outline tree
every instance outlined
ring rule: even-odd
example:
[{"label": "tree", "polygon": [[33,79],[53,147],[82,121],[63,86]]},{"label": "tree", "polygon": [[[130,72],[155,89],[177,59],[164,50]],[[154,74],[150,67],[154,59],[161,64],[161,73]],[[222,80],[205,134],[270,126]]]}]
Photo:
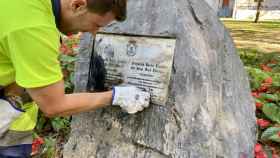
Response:
[{"label": "tree", "polygon": [[[102,30],[109,33],[144,36],[157,36],[158,41],[168,38],[176,38],[176,46],[168,98],[166,105],[157,105],[153,104],[142,112],[135,115],[129,115],[114,107],[110,107],[91,112],[73,116],[71,137],[64,148],[64,158],[215,158],[219,157],[228,158],[253,157],[253,151],[256,140],[256,125],[254,101],[251,96],[247,75],[237,53],[232,40],[229,34],[214,12],[209,10],[205,1],[195,0],[128,0],[128,19],[123,23],[115,23]],[[93,48],[94,38],[86,33],[82,39],[79,60],[76,64],[75,86],[77,91],[85,91],[87,86],[89,65],[89,59]]]},{"label": "tree", "polygon": [[264,0],[257,0],[257,9],[256,16],[254,22],[257,23],[258,23],[260,15],[262,5],[263,1]]}]

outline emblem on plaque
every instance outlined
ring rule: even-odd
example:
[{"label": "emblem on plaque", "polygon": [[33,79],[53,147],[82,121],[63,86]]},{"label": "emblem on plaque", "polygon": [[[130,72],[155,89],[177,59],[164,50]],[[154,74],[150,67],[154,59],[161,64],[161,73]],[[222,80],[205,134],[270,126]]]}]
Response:
[{"label": "emblem on plaque", "polygon": [[113,47],[110,43],[109,45],[105,46],[104,51],[105,55],[110,58],[113,58],[115,56]]},{"label": "emblem on plaque", "polygon": [[131,41],[128,42],[127,47],[127,55],[132,57],[136,55],[137,46],[136,41],[131,40]]}]

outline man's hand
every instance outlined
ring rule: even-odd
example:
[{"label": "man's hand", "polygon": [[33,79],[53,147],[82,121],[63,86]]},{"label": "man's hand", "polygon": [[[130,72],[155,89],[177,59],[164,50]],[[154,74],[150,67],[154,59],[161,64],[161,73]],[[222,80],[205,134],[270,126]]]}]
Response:
[{"label": "man's hand", "polygon": [[113,98],[112,105],[116,105],[121,107],[124,110],[130,114],[133,114],[137,112],[141,111],[145,108],[149,106],[150,100],[150,93],[144,91],[136,87],[132,86],[118,86],[113,88]]}]

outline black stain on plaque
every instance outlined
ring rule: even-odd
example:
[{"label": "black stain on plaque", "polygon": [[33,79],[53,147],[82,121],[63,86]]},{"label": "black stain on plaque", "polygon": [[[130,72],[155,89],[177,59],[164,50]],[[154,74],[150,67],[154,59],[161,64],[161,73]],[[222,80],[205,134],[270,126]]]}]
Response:
[{"label": "black stain on plaque", "polygon": [[105,86],[105,81],[106,73],[105,64],[103,59],[101,56],[94,52],[94,48],[93,48],[90,61],[88,80],[87,87],[87,91],[92,92],[97,92],[106,91],[107,89]]}]

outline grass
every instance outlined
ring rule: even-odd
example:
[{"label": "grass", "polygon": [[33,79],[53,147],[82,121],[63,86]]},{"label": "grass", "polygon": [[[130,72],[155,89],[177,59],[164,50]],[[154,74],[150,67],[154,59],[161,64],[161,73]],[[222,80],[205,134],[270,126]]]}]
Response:
[{"label": "grass", "polygon": [[223,21],[225,25],[229,30],[235,42],[237,48],[240,49],[254,49],[257,51],[266,53],[275,52],[280,52],[280,22],[265,22],[255,23],[248,21],[239,21],[227,20],[223,20]]}]

